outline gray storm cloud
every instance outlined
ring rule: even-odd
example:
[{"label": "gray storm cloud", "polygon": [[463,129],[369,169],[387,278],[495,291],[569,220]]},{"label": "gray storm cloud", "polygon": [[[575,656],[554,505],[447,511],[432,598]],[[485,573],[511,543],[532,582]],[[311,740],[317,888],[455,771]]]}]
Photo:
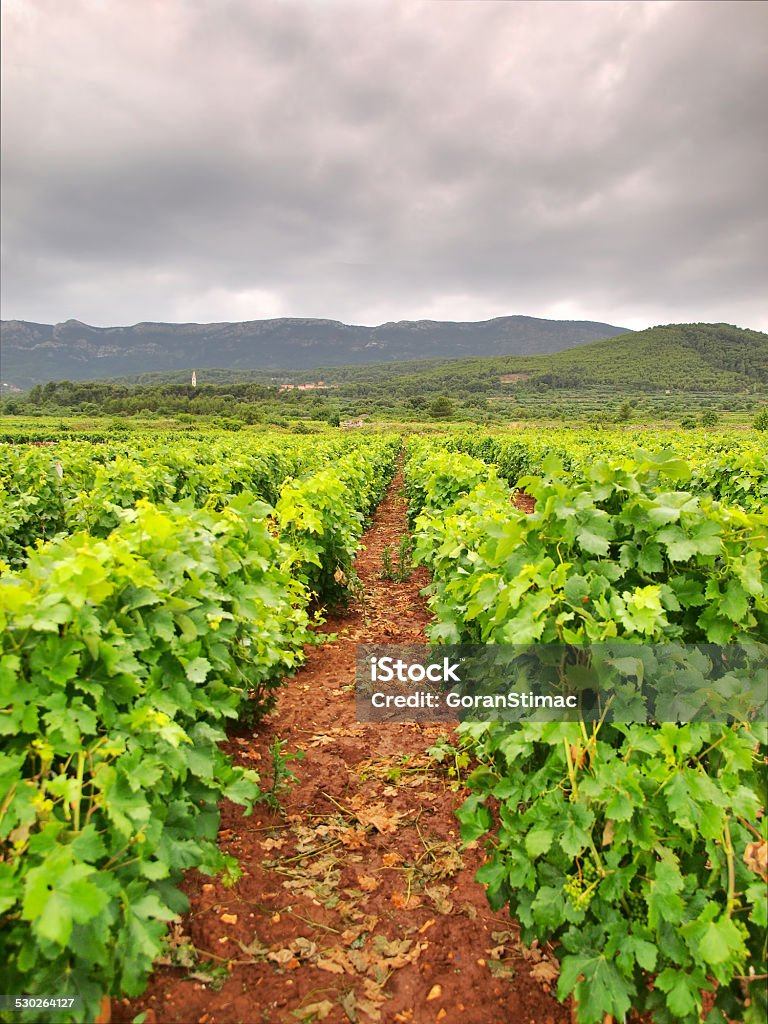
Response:
[{"label": "gray storm cloud", "polygon": [[768,230],[764,177],[768,88],[768,4],[734,2],[570,3],[252,2],[248,0],[10,0],[3,6],[3,316],[50,322],[72,317],[102,325],[149,320],[232,320],[279,316],[326,316],[363,324],[406,318],[474,319],[513,313],[603,320],[635,327],[676,320],[723,321],[767,329],[764,293]]}]

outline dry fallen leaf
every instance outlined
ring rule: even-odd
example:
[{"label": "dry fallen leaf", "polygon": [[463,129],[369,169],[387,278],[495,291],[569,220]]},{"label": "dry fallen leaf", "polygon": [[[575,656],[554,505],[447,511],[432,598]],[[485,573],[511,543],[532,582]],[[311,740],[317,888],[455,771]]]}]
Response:
[{"label": "dry fallen leaf", "polygon": [[381,1014],[378,1006],[374,1001],[363,998],[358,1000],[357,1005],[358,1009],[369,1017],[376,1024],[381,1020]]},{"label": "dry fallen leaf", "polygon": [[427,869],[429,874],[441,879],[450,877],[456,874],[463,869],[464,865],[462,854],[455,848],[446,844],[440,848],[439,852]]},{"label": "dry fallen leaf", "polygon": [[289,943],[289,948],[294,951],[297,956],[304,959],[309,959],[315,956],[317,952],[317,947],[316,943],[300,935]]},{"label": "dry fallen leaf", "polygon": [[440,885],[425,888],[424,892],[432,901],[438,913],[445,915],[450,914],[453,909],[453,903],[448,896],[450,890],[447,885]]},{"label": "dry fallen leaf", "polygon": [[531,967],[530,976],[542,984],[549,984],[557,980],[559,973],[557,966],[548,960],[543,960]]},{"label": "dry fallen leaf", "polygon": [[315,965],[322,970],[335,974],[344,974],[344,968],[339,964],[332,960],[325,958],[318,958]]},{"label": "dry fallen leaf", "polygon": [[371,967],[374,959],[368,951],[356,949],[348,949],[348,956],[349,960],[356,971],[361,974],[365,974]]},{"label": "dry fallen leaf", "polygon": [[283,949],[273,950],[267,953],[267,959],[280,965],[285,965],[295,959],[294,951],[289,948],[281,948]]},{"label": "dry fallen leaf", "polygon": [[386,853],[382,858],[382,864],[386,867],[394,867],[403,863],[403,857],[397,852]]},{"label": "dry fallen leaf", "polygon": [[[323,950],[323,956],[320,958],[326,963],[334,963],[339,970],[335,971],[331,971],[331,973],[338,973],[340,972],[353,973],[354,968],[349,955],[350,951],[337,947],[330,947]],[[331,968],[325,967],[326,971]]]},{"label": "dry fallen leaf", "polygon": [[411,948],[413,944],[411,940],[405,939],[400,940],[396,939],[390,940],[384,935],[378,934],[373,937],[372,944],[374,949],[379,953],[386,957],[395,957],[407,953]]},{"label": "dry fallen leaf", "polygon": [[284,846],[286,841],[284,838],[278,839],[267,838],[267,839],[261,841],[260,846],[267,851],[275,849],[280,849]]},{"label": "dry fallen leaf", "polygon": [[316,734],[311,737],[309,741],[306,742],[305,746],[306,748],[323,746],[331,744],[335,741],[332,736],[325,734]]},{"label": "dry fallen leaf", "polygon": [[514,977],[516,973],[514,966],[508,962],[495,959],[491,959],[487,964],[489,970],[492,976],[510,979]]},{"label": "dry fallen leaf", "polygon": [[253,957],[263,957],[267,955],[269,951],[268,947],[263,945],[257,935],[255,936],[251,943],[247,945],[242,942],[238,942],[238,944],[244,953]]},{"label": "dry fallen leaf", "polygon": [[355,815],[360,825],[366,828],[371,826],[381,833],[390,833],[396,831],[402,815],[390,812],[384,804],[379,802],[364,806],[354,806]]},{"label": "dry fallen leaf", "polygon": [[199,971],[193,971],[186,975],[187,979],[198,981],[204,984],[210,984],[214,979],[213,975],[207,972]]},{"label": "dry fallen leaf", "polygon": [[411,909],[415,909],[422,906],[421,901],[413,894],[404,894],[396,892],[391,896],[390,901],[393,906],[398,910]]},{"label": "dry fallen leaf", "polygon": [[527,947],[521,944],[518,944],[519,951],[525,960],[531,960],[535,963],[545,958],[539,945],[539,941],[535,938],[531,943],[530,947]]},{"label": "dry fallen leaf", "polygon": [[768,841],[763,840],[748,844],[744,852],[743,858],[744,862],[748,868],[759,875],[766,881],[768,881]]},{"label": "dry fallen leaf", "polygon": [[292,1011],[292,1015],[301,1021],[310,1018],[313,1020],[323,1020],[333,1011],[333,1004],[328,1000],[324,1000],[320,1002],[309,1004]]},{"label": "dry fallen leaf", "polygon": [[368,841],[365,831],[361,829],[352,828],[348,828],[341,833],[339,837],[343,846],[350,850],[359,849],[366,846]]},{"label": "dry fallen leaf", "polygon": [[357,1002],[354,990],[350,990],[339,999],[339,1004],[346,1014],[348,1020],[356,1023],[358,1021],[357,1010]]},{"label": "dry fallen leaf", "polygon": [[423,786],[427,783],[427,779],[424,776],[416,775],[401,781],[399,786],[410,788],[419,788]]},{"label": "dry fallen leaf", "polygon": [[360,888],[365,892],[374,892],[381,884],[375,877],[367,875],[357,875],[357,881]]},{"label": "dry fallen leaf", "polygon": [[419,959],[424,949],[428,948],[429,942],[414,943],[410,940],[388,940],[382,935],[375,935],[372,942],[373,949],[377,955],[371,958],[371,967],[374,978],[379,984],[385,984],[389,973],[394,969],[400,968]]}]

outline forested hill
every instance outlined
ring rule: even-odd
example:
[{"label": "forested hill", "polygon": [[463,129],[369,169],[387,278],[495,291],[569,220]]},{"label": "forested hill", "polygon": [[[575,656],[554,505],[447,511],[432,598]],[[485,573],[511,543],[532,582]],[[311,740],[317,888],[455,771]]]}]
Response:
[{"label": "forested hill", "polygon": [[737,390],[756,382],[768,383],[768,335],[757,331],[742,329],[726,324],[683,324],[660,326],[585,346],[575,352],[562,352],[535,363],[543,369],[541,379],[556,385],[603,384],[630,385],[642,388],[668,388],[676,390],[705,390],[710,387],[726,390]]},{"label": "forested hill", "polygon": [[[547,356],[520,356],[408,362],[314,369],[310,371],[198,370],[196,388],[191,385],[189,371],[144,374],[101,381],[63,381],[34,386],[25,396],[10,396],[11,412],[66,410],[114,415],[139,413],[219,415],[266,418],[287,413],[352,415],[400,410],[400,414],[424,410],[431,400],[444,395],[462,407],[489,410],[515,409],[518,416],[559,416],[567,409],[587,408],[593,412],[610,409],[634,396],[636,402],[649,401],[658,415],[678,416],[693,403],[696,408],[751,409],[768,399],[768,335],[727,325],[689,324],[658,327]],[[310,390],[297,389],[296,385],[312,382]]]},{"label": "forested hill", "polygon": [[[250,382],[266,385],[290,381],[295,384],[322,379],[328,384],[361,396],[367,393],[393,389],[411,395],[422,392],[456,395],[466,392],[493,394],[540,387],[560,389],[601,388],[616,391],[655,392],[748,392],[768,389],[768,334],[726,324],[697,324],[662,325],[550,354],[443,360],[416,360],[366,365],[329,366],[282,373],[212,369],[197,373],[201,385],[225,385]],[[152,387],[189,384],[189,368],[169,373],[145,373],[115,378],[109,383]]]},{"label": "forested hill", "polygon": [[[465,359],[442,363],[403,363],[396,366],[348,367],[327,370],[327,380],[340,386],[356,384],[362,390],[389,382],[389,386],[415,393],[420,391],[459,394],[463,391],[486,393],[513,392],[544,387],[559,389],[602,388],[618,392],[751,392],[768,388],[768,334],[724,324],[681,324],[655,327],[548,355]],[[311,375],[294,375],[291,380],[311,379]]]},{"label": "forested hill", "polygon": [[141,323],[130,327],[95,328],[75,320],[50,325],[14,320],[2,322],[2,380],[20,387],[59,379],[80,380],[132,375],[155,371],[171,372],[191,368],[217,368],[235,370],[284,369],[298,370],[323,366],[516,354],[552,353],[624,333],[627,329],[597,322],[547,320],[524,316],[507,316],[478,322],[403,321],[372,327],[348,325],[337,321],[312,319],[280,319],[214,324]]}]

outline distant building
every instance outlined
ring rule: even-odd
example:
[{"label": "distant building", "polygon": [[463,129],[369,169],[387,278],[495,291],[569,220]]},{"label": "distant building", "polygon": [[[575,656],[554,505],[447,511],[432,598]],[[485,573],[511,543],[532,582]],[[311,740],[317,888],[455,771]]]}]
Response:
[{"label": "distant building", "polygon": [[326,388],[325,382],[321,380],[316,382],[296,384],[290,383],[283,383],[279,385],[279,390],[282,391],[298,390],[302,391]]},{"label": "distant building", "polygon": [[192,373],[191,382],[193,388],[196,388],[197,384],[196,371],[193,369]]},{"label": "distant building", "polygon": [[364,426],[364,420],[361,416],[360,418],[352,419],[345,420],[341,422],[341,427],[349,429],[352,428],[358,428]]}]

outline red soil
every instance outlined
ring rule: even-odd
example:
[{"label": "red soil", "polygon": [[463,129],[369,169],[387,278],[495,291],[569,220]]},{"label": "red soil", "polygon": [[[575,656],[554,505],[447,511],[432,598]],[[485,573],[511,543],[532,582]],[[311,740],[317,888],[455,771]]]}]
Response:
[{"label": "red soil", "polygon": [[384,546],[396,547],[407,527],[401,477],[394,480],[366,535],[356,565],[363,596],[322,627],[339,638],[308,650],[307,664],[283,690],[276,711],[253,730],[233,734],[226,747],[238,763],[258,768],[266,786],[271,772],[270,744],[279,736],[288,751],[303,750],[305,759],[289,763],[300,781],[280,798],[282,813],[273,813],[261,804],[250,818],[228,802],[222,808],[220,847],[238,858],[245,874],[233,887],[191,871],[184,882],[192,909],[176,927],[175,949],[166,966],[158,967],[143,998],[112,1002],[112,1021],[128,1022],[145,1010],[147,1023],[248,1024],[311,1021],[399,1024],[569,1024],[572,1014],[549,993],[556,983],[558,965],[547,948],[523,949],[517,928],[504,911],[492,914],[474,874],[484,858],[476,843],[462,853],[454,812],[466,795],[461,783],[425,754],[446,727],[421,724],[361,724],[356,721],[353,687],[356,643],[422,643],[430,616],[421,592],[429,580],[420,569],[404,584],[380,579]]}]

